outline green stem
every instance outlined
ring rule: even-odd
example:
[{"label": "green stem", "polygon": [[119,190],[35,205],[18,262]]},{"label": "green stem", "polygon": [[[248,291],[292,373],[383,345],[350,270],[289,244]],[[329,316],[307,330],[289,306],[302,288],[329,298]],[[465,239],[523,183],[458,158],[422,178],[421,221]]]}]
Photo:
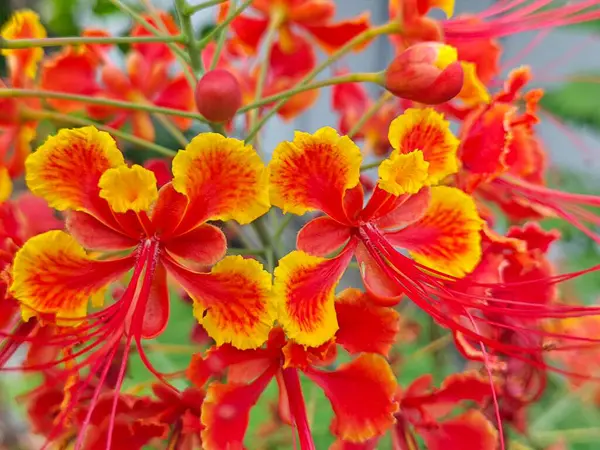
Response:
[{"label": "green stem", "polygon": [[348,134],[348,137],[352,139],[361,129],[369,119],[375,115],[387,101],[394,97],[392,94],[386,91],[380,97],[362,116],[354,125]]},{"label": "green stem", "polygon": [[365,171],[374,168],[379,167],[379,165],[385,160],[380,160],[372,163],[366,164],[365,164],[360,167],[360,172]]},{"label": "green stem", "polygon": [[[224,29],[218,36],[217,43],[213,57],[212,62],[211,60],[210,70],[214,70],[218,63],[226,41],[227,37],[227,33]],[[229,4],[229,9],[227,19],[235,13],[236,9],[233,7],[237,7],[237,0],[231,0]]]},{"label": "green stem", "polygon": [[52,99],[58,99],[112,107],[130,110],[136,110],[165,115],[183,117],[197,120],[206,123],[207,121],[200,114],[171,108],[160,107],[152,105],[116,100],[105,98],[71,94],[59,92],[31,89],[5,88],[0,88],[0,98],[29,98]]},{"label": "green stem", "polygon": [[161,114],[157,114],[156,117],[161,124],[164,128],[178,143],[183,149],[187,145],[189,141],[186,137],[167,116]]},{"label": "green stem", "polygon": [[63,122],[78,126],[94,126],[100,130],[108,132],[116,137],[124,140],[136,145],[161,154],[167,156],[172,157],[176,152],[165,147],[143,139],[122,131],[87,119],[51,111],[41,111],[29,110],[23,113],[25,118],[36,120],[49,120],[59,122]]},{"label": "green stem", "polygon": [[196,77],[204,71],[201,55],[201,49],[198,44],[198,42],[195,38],[191,17],[187,12],[189,8],[186,0],[175,0],[175,7],[179,18],[182,31],[185,37],[185,43],[190,60],[191,66]]},{"label": "green stem", "polygon": [[198,45],[201,49],[205,47],[212,41],[215,36],[224,31],[228,28],[229,24],[247,8],[251,5],[254,0],[246,0],[236,9],[220,24],[213,29],[205,36],[199,41]]},{"label": "green stem", "polygon": [[[389,23],[376,27],[370,29],[358,35],[339,49],[328,58],[316,67],[301,80],[298,85],[299,86],[309,83],[324,70],[338,60],[357,47],[380,35],[396,33],[401,33],[401,24],[394,22]],[[269,119],[278,112],[279,109],[286,103],[287,99],[282,99],[275,104],[250,131],[246,139],[246,143],[251,143],[260,130]]]},{"label": "green stem", "polygon": [[12,39],[8,40],[0,38],[0,48],[7,49],[23,49],[35,47],[54,47],[72,45],[109,44],[157,43],[170,43],[183,42],[184,35],[172,35],[164,36],[144,36],[130,37],[126,36],[104,37],[63,37],[36,39]]},{"label": "green stem", "polygon": [[266,251],[266,249],[262,248],[261,249],[251,248],[230,248],[229,247],[228,252],[233,255],[265,255]]},{"label": "green stem", "polygon": [[228,0],[209,0],[204,2],[197,5],[188,5],[187,9],[185,10],[185,14],[189,16],[191,16],[196,13],[207,8],[218,5]]},{"label": "green stem", "polygon": [[363,73],[357,73],[345,75],[311,83],[308,84],[298,85],[291,89],[266,97],[240,108],[239,113],[243,113],[248,111],[274,102],[282,99],[286,100],[290,97],[297,94],[308,91],[321,88],[340,84],[356,82],[370,82],[379,84],[381,77],[381,73],[373,72],[367,72]]},{"label": "green stem", "polygon": [[278,247],[280,243],[281,238],[285,230],[289,225],[295,216],[291,214],[287,214],[287,215],[283,220],[279,226],[275,231],[273,235],[273,246]]},{"label": "green stem", "polygon": [[271,269],[273,268],[273,260],[278,260],[280,256],[274,247],[270,236],[264,220],[265,216],[262,216],[257,219],[251,223],[252,228],[254,229],[260,241],[263,246],[267,251],[267,262]]}]

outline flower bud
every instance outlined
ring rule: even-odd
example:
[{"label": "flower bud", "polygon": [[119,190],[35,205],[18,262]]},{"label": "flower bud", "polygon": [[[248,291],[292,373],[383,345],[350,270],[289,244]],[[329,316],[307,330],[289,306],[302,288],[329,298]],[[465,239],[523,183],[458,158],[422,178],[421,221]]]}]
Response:
[{"label": "flower bud", "polygon": [[385,88],[396,96],[417,102],[432,105],[447,102],[459,94],[463,86],[464,74],[463,69],[457,58],[456,48],[436,42],[425,42],[413,45],[404,51],[392,61],[385,73]]},{"label": "flower bud", "polygon": [[217,69],[207,72],[198,82],[195,94],[195,98],[198,111],[209,121],[219,123],[228,121],[233,118],[242,104],[242,92],[241,87],[236,77],[228,71],[223,69]]}]

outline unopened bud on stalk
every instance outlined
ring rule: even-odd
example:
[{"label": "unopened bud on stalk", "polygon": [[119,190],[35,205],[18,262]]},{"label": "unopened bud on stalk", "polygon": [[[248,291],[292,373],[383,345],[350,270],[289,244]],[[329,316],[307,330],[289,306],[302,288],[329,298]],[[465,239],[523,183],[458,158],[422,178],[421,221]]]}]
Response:
[{"label": "unopened bud on stalk", "polygon": [[408,48],[395,58],[388,67],[385,74],[385,88],[395,96],[425,104],[433,105],[446,102],[458,95],[463,86],[464,74],[460,63],[457,59],[456,49],[450,46],[436,42],[422,42]]},{"label": "unopened bud on stalk", "polygon": [[200,79],[196,87],[195,98],[198,111],[209,121],[219,123],[225,122],[233,118],[242,104],[242,91],[239,83],[236,77],[228,71],[223,69],[217,69],[208,72]]}]

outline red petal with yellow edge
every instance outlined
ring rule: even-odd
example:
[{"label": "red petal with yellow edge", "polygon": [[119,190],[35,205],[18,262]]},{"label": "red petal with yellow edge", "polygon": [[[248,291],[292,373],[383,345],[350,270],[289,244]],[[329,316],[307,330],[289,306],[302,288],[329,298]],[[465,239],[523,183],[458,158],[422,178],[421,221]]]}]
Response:
[{"label": "red petal with yellow edge", "polygon": [[66,326],[75,325],[79,322],[73,319],[81,318],[85,316],[89,299],[104,299],[104,289],[109,283],[122,275],[133,266],[135,257],[131,256],[116,260],[97,261],[89,258],[82,247],[68,234],[59,230],[47,232],[29,239],[17,253],[14,259],[12,293],[24,306],[23,315],[25,320],[38,314],[54,314],[59,322]]},{"label": "red petal with yellow edge", "polygon": [[346,136],[340,137],[334,129],[325,126],[313,134],[296,132],[293,141],[280,143],[274,151],[269,167],[271,171],[270,180],[272,203],[282,209],[285,213],[289,212],[300,215],[312,210],[320,210],[341,223],[348,223],[343,205],[345,191],[359,184],[360,168],[362,159],[360,149]]},{"label": "red petal with yellow edge", "polygon": [[164,243],[166,250],[177,257],[190,260],[202,265],[212,265],[216,263],[224,257],[227,249],[227,242],[224,233],[218,228],[212,225],[204,224],[187,233],[168,240]]},{"label": "red petal with yellow edge", "polygon": [[124,234],[119,231],[109,227],[92,216],[83,212],[68,211],[66,221],[66,227],[69,232],[84,248],[94,250],[114,251],[123,250],[135,247],[139,242],[139,240]]},{"label": "red petal with yellow edge", "polygon": [[477,76],[476,65],[473,63],[461,61],[464,77],[463,86],[457,97],[461,100],[468,106],[472,107],[477,105],[489,103],[491,98],[486,87]]},{"label": "red petal with yellow edge", "polygon": [[294,251],[282,258],[274,272],[275,279],[273,288],[275,298],[278,303],[278,321],[284,329],[288,338],[293,339],[300,344],[314,347],[319,346],[333,337],[338,329],[338,325],[334,305],[335,289],[351,260],[355,243],[351,242],[337,257],[330,259],[313,256],[300,251]]},{"label": "red petal with yellow edge", "polygon": [[429,188],[422,188],[418,193],[407,197],[403,202],[398,202],[395,207],[384,215],[372,221],[379,229],[385,230],[389,230],[401,228],[411,224],[423,217],[427,210],[431,199],[431,193]]},{"label": "red petal with yellow edge", "polygon": [[448,175],[455,173],[458,169],[457,150],[459,143],[458,139],[451,133],[449,122],[445,120],[443,115],[431,108],[417,109],[408,109],[390,124],[388,137],[391,145],[398,153],[409,154],[416,150],[422,150],[425,161],[429,163],[427,184],[436,184]]},{"label": "red petal with yellow edge", "polygon": [[283,368],[293,367],[303,370],[311,366],[319,365],[324,366],[334,362],[337,355],[337,347],[333,339],[317,347],[306,347],[290,340],[282,349],[283,357],[284,357]]},{"label": "red petal with yellow edge", "polygon": [[[170,181],[159,190],[157,201],[153,209],[151,220],[156,233],[163,239],[167,239],[173,235],[173,231],[178,227],[185,214],[188,204],[188,199],[184,195],[177,192],[174,188]],[[190,230],[183,230],[185,232]]]},{"label": "red petal with yellow edge", "polygon": [[431,188],[431,200],[428,210],[420,220],[399,231],[385,234],[388,241],[395,246],[406,248],[414,260],[423,265],[446,274],[458,277],[462,277],[473,270],[479,262],[481,257],[481,230],[484,222],[479,216],[473,198],[456,188],[443,186]]},{"label": "red petal with yellow edge", "polygon": [[[398,404],[393,400],[397,387],[396,378],[387,362],[383,357],[373,354],[362,354],[353,361],[343,365],[333,372],[325,372],[312,369],[305,372],[308,377],[322,388],[332,404],[335,416],[332,426],[332,432],[339,438],[352,442],[362,442],[382,434],[395,423],[394,413],[398,410]],[[356,395],[361,392],[367,395]]]},{"label": "red petal with yellow edge", "polygon": [[248,426],[250,409],[255,405],[267,385],[274,375],[278,367],[274,366],[249,385],[241,384],[223,384],[215,382],[209,386],[202,406],[201,419],[204,429],[201,434],[203,449],[208,450],[244,450],[243,440]]},{"label": "red petal with yellow edge", "polygon": [[386,356],[393,345],[396,341],[396,337],[400,329],[400,315],[393,309],[376,305],[368,294],[364,293],[357,289],[349,288],[340,293],[336,299],[335,308],[339,325],[339,329],[336,335],[336,342],[346,349],[349,353],[376,353]]},{"label": "red petal with yellow edge", "polygon": [[367,250],[361,242],[355,252],[364,286],[371,296],[374,303],[384,306],[394,306],[400,302],[403,292],[380,268],[376,261],[372,258]]},{"label": "red petal with yellow edge", "polygon": [[[166,44],[156,43],[132,43],[132,49],[143,55],[145,60],[151,64],[158,62],[168,62],[174,58],[173,54]],[[179,34],[179,29],[173,17],[168,13],[164,11],[160,11],[158,15],[159,21],[157,22],[152,15],[146,14],[142,16],[145,22],[161,34],[174,35]],[[135,37],[150,36],[154,35],[140,24],[136,24],[131,31],[131,36]]]},{"label": "red petal with yellow edge", "polygon": [[431,8],[439,8],[445,13],[447,18],[453,17],[454,10],[454,6],[455,0],[417,0],[417,4],[420,15],[426,15]]},{"label": "red petal with yellow edge", "polygon": [[429,450],[497,450],[497,431],[482,413],[478,411],[471,410],[459,416],[441,423],[436,428],[419,428],[419,433],[424,440],[426,445]]},{"label": "red petal with yellow edge", "polygon": [[[7,40],[18,39],[42,39],[47,37],[46,31],[40,21],[39,15],[34,11],[27,9],[22,9],[14,12],[9,19],[0,30],[0,37]],[[36,75],[38,62],[43,58],[44,52],[41,47],[32,47],[23,49],[1,49],[1,54],[7,58],[8,64],[10,70],[12,83],[16,87],[22,87],[23,83],[23,77],[34,79]]]},{"label": "red petal with yellow edge", "polygon": [[[193,92],[188,83],[185,77],[182,75],[175,78],[168,83],[160,93],[153,103],[158,106],[186,111],[192,111],[195,106]],[[177,127],[184,131],[190,128],[192,124],[192,119],[181,117],[170,116],[170,119],[175,123]]]},{"label": "red petal with yellow edge", "polygon": [[251,54],[256,53],[262,38],[268,26],[269,21],[267,19],[259,18],[254,18],[243,15],[239,15],[231,23],[231,28],[246,51]]},{"label": "red petal with yellow edge", "polygon": [[296,245],[298,249],[314,256],[326,256],[343,247],[349,240],[352,234],[351,228],[346,225],[341,224],[328,217],[319,217],[310,221],[298,232]]},{"label": "red petal with yellow edge", "polygon": [[[87,54],[80,50],[68,47],[58,53],[53,55],[45,61],[42,67],[41,78],[41,88],[50,91],[89,96],[98,92],[99,88],[96,82],[96,62],[90,58]],[[81,102],[74,102],[69,100],[48,98],[47,101],[52,107],[64,113],[67,113],[83,109],[86,105]]]},{"label": "red petal with yellow edge", "polygon": [[271,276],[258,261],[235,256],[225,258],[213,267],[211,273],[199,273],[188,270],[169,258],[163,258],[166,268],[194,300],[194,314],[199,323],[203,325],[207,332],[219,345],[229,343],[240,349],[258,348],[266,341],[275,319],[275,310],[271,295]]},{"label": "red petal with yellow edge", "polygon": [[290,2],[289,19],[292,22],[300,24],[304,23],[309,24],[321,24],[326,22],[333,18],[335,14],[335,5],[332,1],[312,0],[306,0],[302,2]]},{"label": "red petal with yellow edge", "polygon": [[[325,51],[332,53],[346,44],[355,37],[369,29],[370,25],[369,14],[365,13],[355,18],[331,24],[315,25],[302,24],[306,29],[317,41]],[[362,48],[356,48],[353,50],[358,50]]]},{"label": "red petal with yellow edge", "polygon": [[33,193],[45,199],[51,207],[60,210],[86,210],[94,212],[99,201],[99,191],[98,182],[105,171],[124,164],[123,154],[119,151],[114,140],[107,132],[98,131],[94,126],[74,129],[62,129],[56,135],[49,138],[26,160],[26,181],[29,188]]},{"label": "red petal with yellow edge", "polygon": [[172,161],[174,190],[187,196],[190,202],[185,218],[179,226],[180,233],[188,230],[208,220],[235,220],[241,224],[246,224],[265,214],[270,207],[268,196],[268,171],[253,147],[233,138],[227,138],[217,133],[202,133],[195,137],[183,151],[179,151]]}]

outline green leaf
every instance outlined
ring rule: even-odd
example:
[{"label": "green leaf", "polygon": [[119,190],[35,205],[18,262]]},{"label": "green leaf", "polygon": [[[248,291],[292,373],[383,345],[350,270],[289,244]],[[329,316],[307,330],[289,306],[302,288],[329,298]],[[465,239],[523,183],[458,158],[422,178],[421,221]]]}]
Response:
[{"label": "green leaf", "polygon": [[96,0],[96,1],[92,9],[94,13],[101,16],[110,15],[117,13],[120,11],[118,7],[109,0]]},{"label": "green leaf", "polygon": [[590,74],[578,77],[582,81],[571,81],[566,83],[560,87],[547,92],[541,102],[542,107],[559,118],[574,125],[585,126],[590,128],[595,131],[600,132],[600,109],[597,107],[600,102],[600,82],[595,82],[594,79],[600,80],[600,75],[596,74]]},{"label": "green leaf", "polygon": [[47,23],[48,29],[55,34],[61,36],[73,36],[79,34],[79,28],[77,24],[75,16],[76,16],[75,11],[78,4],[78,0],[52,0],[52,12]]}]

